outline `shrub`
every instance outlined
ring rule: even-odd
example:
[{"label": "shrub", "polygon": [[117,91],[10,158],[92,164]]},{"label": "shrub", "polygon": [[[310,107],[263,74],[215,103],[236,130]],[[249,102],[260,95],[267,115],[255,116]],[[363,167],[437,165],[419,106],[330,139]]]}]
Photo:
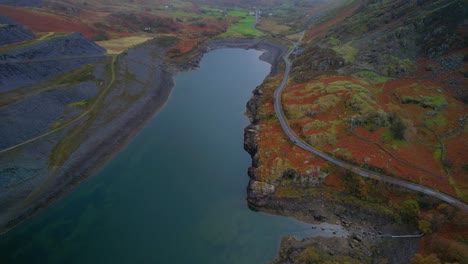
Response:
[{"label": "shrub", "polygon": [[405,138],[405,133],[407,128],[407,124],[395,113],[392,113],[390,117],[390,124],[391,122],[390,130],[393,137],[393,138],[401,140],[404,140]]},{"label": "shrub", "polygon": [[430,234],[432,233],[431,224],[429,221],[425,220],[419,220],[418,223],[418,227],[420,231],[426,234]]},{"label": "shrub", "polygon": [[415,200],[411,199],[405,201],[401,203],[400,213],[403,220],[404,221],[408,223],[416,223],[418,215],[420,210],[418,202]]},{"label": "shrub", "polygon": [[304,264],[311,264],[320,263],[324,260],[323,259],[314,247],[308,247],[297,256],[294,260],[299,263]]},{"label": "shrub", "polygon": [[425,257],[420,254],[417,254],[412,258],[411,263],[414,264],[441,264],[440,260],[439,259],[435,254],[431,254],[431,255]]}]

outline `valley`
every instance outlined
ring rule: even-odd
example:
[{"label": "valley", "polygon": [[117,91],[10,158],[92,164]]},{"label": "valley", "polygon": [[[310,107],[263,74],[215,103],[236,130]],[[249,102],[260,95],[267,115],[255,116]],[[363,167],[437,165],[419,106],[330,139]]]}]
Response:
[{"label": "valley", "polygon": [[[456,0],[426,1],[368,1],[364,0],[310,1],[200,1],[87,1],[80,3],[63,0],[21,1],[16,5],[0,5],[0,34],[7,36],[0,45],[0,184],[0,212],[3,229],[7,230],[65,194],[80,182],[93,174],[127,144],[166,102],[173,86],[173,76],[178,72],[198,69],[204,53],[221,48],[257,49],[265,52],[259,57],[272,65],[269,76],[253,91],[253,96],[247,104],[247,114],[251,123],[244,131],[244,148],[252,157],[246,203],[254,210],[289,216],[314,224],[325,222],[343,226],[352,234],[346,237],[283,238],[278,258],[272,263],[425,263],[432,260],[441,263],[463,263],[468,260],[466,253],[466,222],[468,191],[467,135],[465,125],[467,116],[466,1]],[[397,240],[388,237],[408,234],[412,238]]]}]

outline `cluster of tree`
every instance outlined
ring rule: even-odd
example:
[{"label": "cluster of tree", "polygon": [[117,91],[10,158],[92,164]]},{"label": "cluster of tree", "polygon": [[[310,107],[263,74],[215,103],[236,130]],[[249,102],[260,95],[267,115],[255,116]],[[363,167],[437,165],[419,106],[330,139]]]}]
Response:
[{"label": "cluster of tree", "polygon": [[419,203],[415,200],[411,199],[407,200],[406,200],[401,203],[400,211],[400,215],[403,221],[407,223],[414,224],[418,223],[418,218],[420,211]]},{"label": "cluster of tree", "polygon": [[[425,234],[423,241],[425,250],[413,258],[412,264],[429,263],[437,264],[442,263],[448,264],[453,263],[464,263],[468,260],[467,256],[468,248],[463,231],[468,229],[468,212],[456,208],[444,203],[440,204],[432,199],[424,199],[410,198],[396,204],[391,201],[385,193],[390,190],[395,196],[400,196],[398,189],[393,189],[387,185],[381,183],[371,179],[364,179],[348,171],[340,171],[344,174],[343,191],[360,199],[380,205],[388,204],[395,213],[395,220],[405,223],[418,228],[420,232]],[[316,252],[309,250],[303,254],[299,260],[304,261],[299,263],[324,263],[322,262],[306,262],[312,259],[315,261],[319,255],[315,254]]]}]

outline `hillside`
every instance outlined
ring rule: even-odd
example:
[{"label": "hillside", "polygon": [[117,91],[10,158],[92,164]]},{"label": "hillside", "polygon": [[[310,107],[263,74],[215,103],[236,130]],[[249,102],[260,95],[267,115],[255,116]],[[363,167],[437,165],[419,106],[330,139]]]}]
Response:
[{"label": "hillside", "polygon": [[[464,129],[466,114],[467,81],[465,77],[466,61],[466,27],[464,19],[468,13],[463,7],[462,1],[438,1],[434,3],[412,3],[405,1],[381,1],[362,4],[356,13],[328,31],[326,38],[315,38],[311,35],[303,53],[295,60],[293,74],[296,85],[290,87],[284,96],[287,116],[297,128],[297,132],[308,142],[351,162],[359,164],[365,163],[369,168],[430,186],[436,186],[440,190],[467,200],[467,183],[464,179],[466,162],[463,156],[463,146],[456,146],[451,143],[466,136]],[[398,121],[402,124],[401,131],[395,131]],[[328,121],[329,125],[316,123],[320,121]],[[355,140],[361,142],[359,147],[354,144]],[[335,111],[326,111],[332,107]],[[318,133],[324,136],[320,140]]]},{"label": "hillside", "polygon": [[2,66],[0,69],[0,92],[8,92],[27,85],[54,77],[86,64],[95,62],[101,59],[105,52],[105,50],[87,39],[79,33],[73,33],[61,35],[52,35],[43,39],[38,39],[34,41],[12,46],[5,46],[0,49],[0,62]]},{"label": "hillside", "polygon": [[[467,26],[465,19],[468,15],[466,1],[348,1],[318,16],[309,23],[299,50],[293,57],[293,66],[288,85],[282,95],[282,107],[290,126],[302,141],[334,157],[368,170],[413,182],[450,195],[464,202],[468,202],[467,159],[467,134],[465,126],[468,111],[466,106]],[[255,133],[246,131],[248,144],[246,148],[253,155],[253,166],[250,170],[249,203],[253,208],[281,214],[292,215],[304,220],[314,222],[320,219],[332,222],[353,223],[363,229],[378,222],[380,232],[406,232],[397,230],[388,231],[387,226],[404,223],[414,228],[412,232],[435,232],[434,236],[427,236],[419,245],[423,254],[438,252],[436,257],[449,262],[466,260],[465,234],[462,227],[448,219],[444,220],[446,204],[372,180],[366,180],[327,163],[294,145],[285,138],[273,108],[273,93],[283,77],[278,75],[258,88],[251,109],[255,126],[249,127]],[[398,248],[378,239],[373,226],[364,238],[350,239],[346,246],[334,248],[325,241],[318,245],[311,239],[300,242],[284,242],[278,263],[303,263],[296,260],[317,254],[329,260],[321,254],[343,255],[350,256],[364,263],[370,263],[370,259],[384,258],[391,263],[408,263],[417,250],[416,244],[407,245],[408,251],[396,255],[386,254]],[[410,221],[402,213],[406,204],[416,203],[418,211]],[[466,212],[452,208],[450,214],[461,218]],[[278,19],[266,18],[259,24],[278,23]],[[381,249],[361,255],[364,251],[358,247]],[[313,244],[318,247],[317,251],[304,249]],[[446,240],[437,242],[437,236],[443,234]],[[374,215],[368,218],[360,215]],[[463,234],[457,238],[456,232]]]}]

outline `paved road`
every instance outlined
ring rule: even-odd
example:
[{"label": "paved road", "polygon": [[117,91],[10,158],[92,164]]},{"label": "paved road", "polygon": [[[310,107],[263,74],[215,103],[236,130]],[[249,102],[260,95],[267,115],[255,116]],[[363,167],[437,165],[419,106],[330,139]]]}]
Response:
[{"label": "paved road", "polygon": [[293,42],[293,46],[283,58],[286,65],[284,76],[282,82],[275,92],[274,95],[275,100],[274,107],[275,112],[281,124],[283,130],[288,137],[294,144],[303,149],[314,154],[335,165],[349,170],[356,174],[366,178],[370,178],[399,186],[437,198],[447,203],[458,207],[464,210],[468,210],[468,205],[461,201],[455,198],[427,187],[403,180],[365,170],[361,168],[347,163],[337,159],[322,152],[305,143],[300,139],[296,135],[289,126],[282,109],[281,98],[281,94],[288,80],[291,68],[291,63],[289,60],[289,56],[293,53],[298,44]]}]

